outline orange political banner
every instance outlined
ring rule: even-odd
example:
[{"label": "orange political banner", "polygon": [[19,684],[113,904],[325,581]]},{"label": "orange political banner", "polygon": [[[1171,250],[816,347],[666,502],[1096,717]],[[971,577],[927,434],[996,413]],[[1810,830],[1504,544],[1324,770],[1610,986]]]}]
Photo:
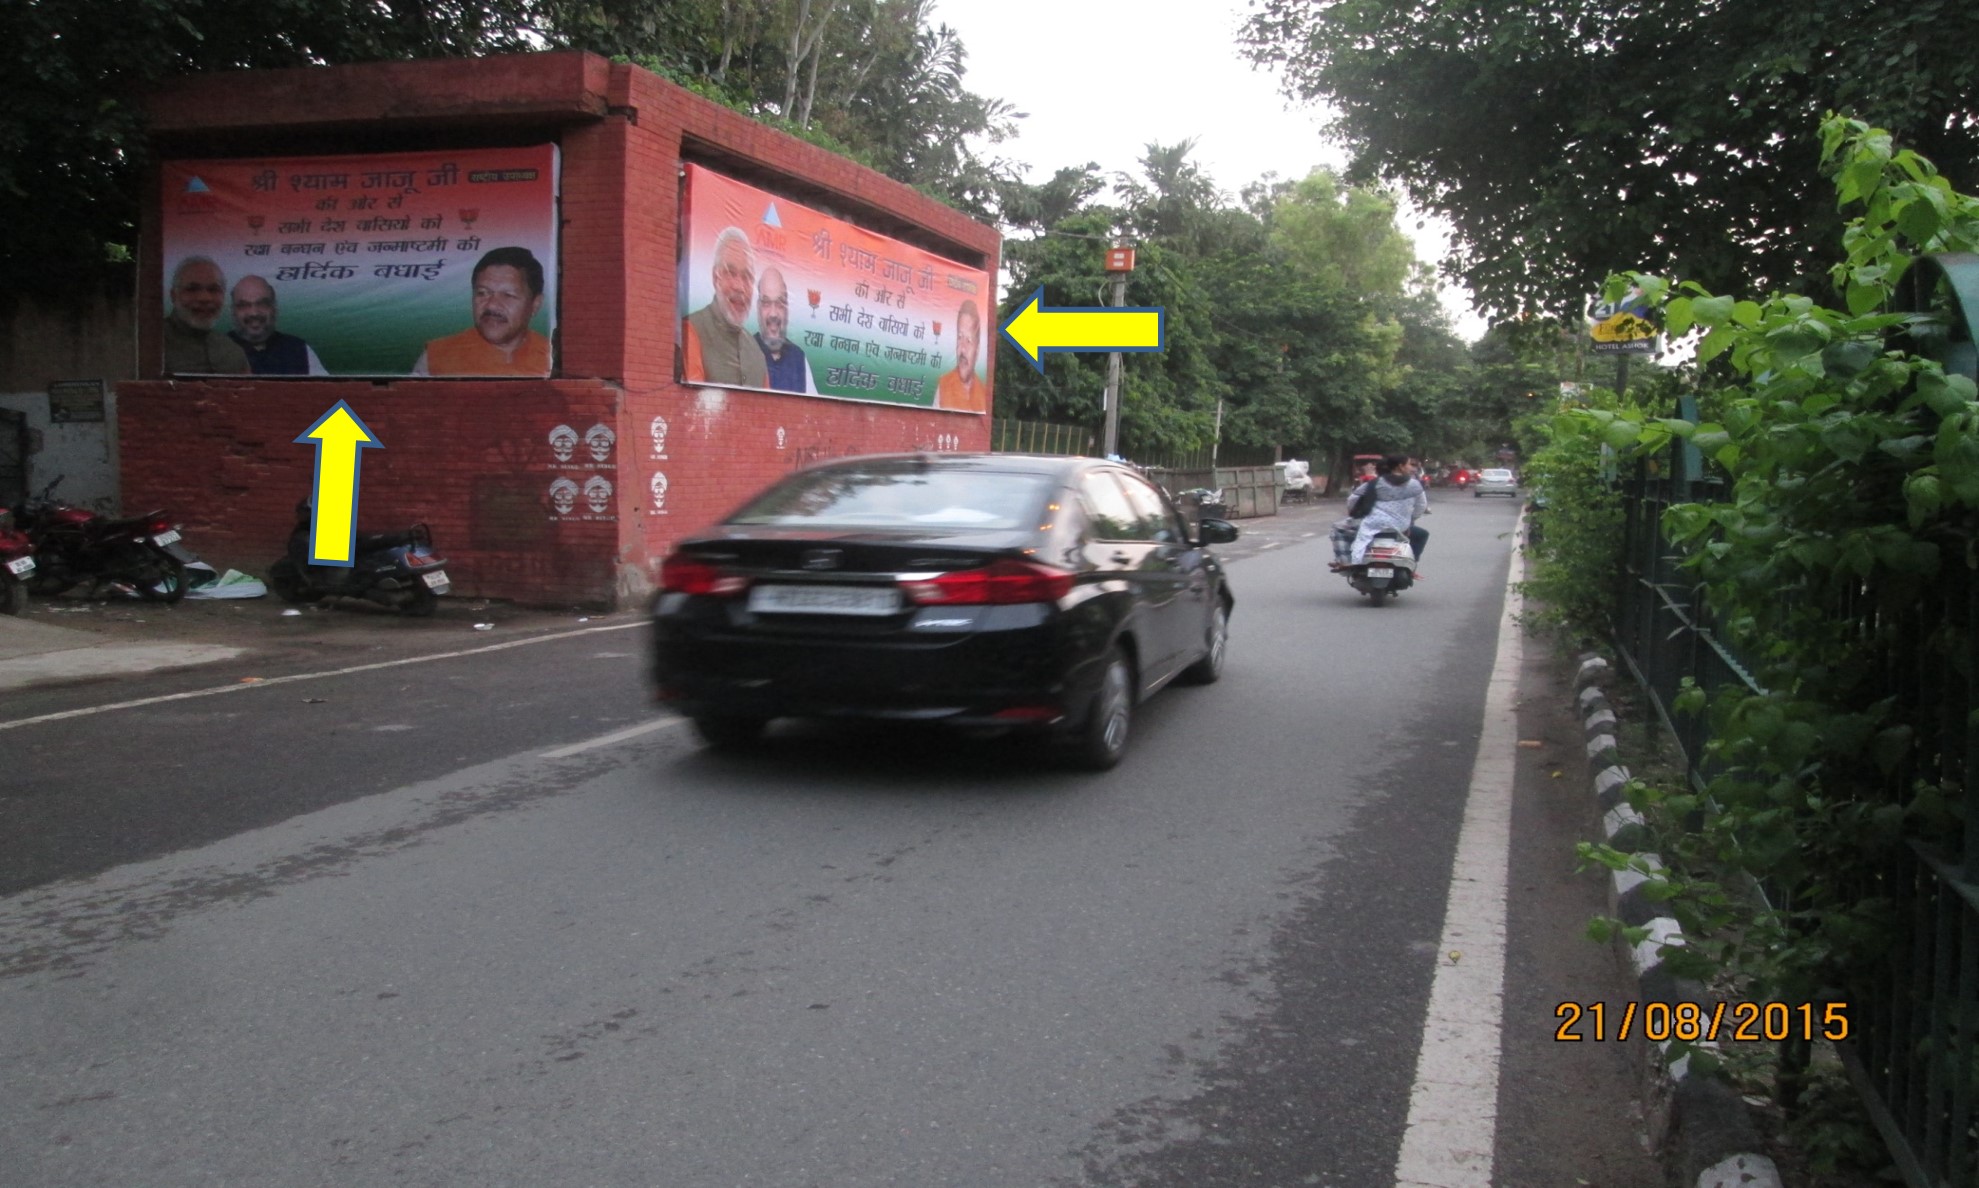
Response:
[{"label": "orange political banner", "polygon": [[690,163],[679,284],[681,379],[689,383],[817,395],[982,413],[990,409],[989,353],[984,328],[990,325],[994,295],[991,275]]}]

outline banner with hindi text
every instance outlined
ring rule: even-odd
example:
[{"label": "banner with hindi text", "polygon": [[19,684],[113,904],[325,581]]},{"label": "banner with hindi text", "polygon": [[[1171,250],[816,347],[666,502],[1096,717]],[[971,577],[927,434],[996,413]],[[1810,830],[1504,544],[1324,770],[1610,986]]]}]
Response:
[{"label": "banner with hindi text", "polygon": [[[173,316],[175,280],[207,271],[190,260],[216,264],[225,295],[210,334],[234,333],[265,349],[270,331],[307,345],[289,354],[321,362],[322,374],[380,376],[431,375],[548,375],[556,314],[558,155],[555,145],[344,156],[166,161],[162,166],[163,314]],[[483,269],[495,280],[477,297],[476,264],[497,248],[508,263]],[[180,338],[167,335],[168,363],[176,342],[198,334],[203,317],[179,313]],[[309,374],[294,367],[262,367],[276,352],[260,349],[255,370],[268,374]],[[251,301],[265,289],[275,316],[255,322]]]},{"label": "banner with hindi text", "polygon": [[679,286],[681,378],[686,383],[801,393],[987,414],[991,408],[989,362],[994,342],[992,277],[987,273],[881,235],[690,163],[683,217]]}]

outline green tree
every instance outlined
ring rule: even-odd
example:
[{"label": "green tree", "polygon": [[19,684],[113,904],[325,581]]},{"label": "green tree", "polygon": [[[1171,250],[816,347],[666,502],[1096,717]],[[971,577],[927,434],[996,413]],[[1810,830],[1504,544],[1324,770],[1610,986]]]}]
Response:
[{"label": "green tree", "polygon": [[111,258],[127,256],[135,237],[137,185],[147,154],[138,102],[144,90],[172,76],[204,71],[423,56],[456,56],[526,47],[530,23],[525,0],[467,5],[405,0],[272,0],[255,6],[205,0],[17,0],[0,8],[0,67],[9,83],[0,90],[0,281],[0,295],[90,290],[107,280]]},{"label": "green tree", "polygon": [[268,0],[250,5],[223,0],[17,0],[0,8],[0,60],[10,84],[0,90],[0,260],[0,296],[30,292],[44,299],[65,286],[81,294],[106,282],[134,244],[138,186],[149,154],[138,106],[143,92],[174,76],[211,71],[574,48],[637,60],[678,83],[829,145],[981,217],[991,215],[1012,170],[971,146],[1008,137],[1020,116],[1008,104],[970,92],[965,84],[966,51],[952,29],[929,23],[931,0],[339,0]]},{"label": "green tree", "polygon": [[1576,315],[1607,273],[1624,266],[1685,275],[1713,289],[1804,287],[1821,274],[1823,255],[1842,227],[1805,134],[1826,110],[1843,109],[1891,131],[1968,186],[1979,177],[1979,61],[1968,50],[1979,38],[1979,7],[1947,0],[1865,4],[1858,0],[1812,0],[1789,7],[1648,0],[1483,0],[1460,4],[1407,0],[1258,0],[1241,37],[1252,59],[1280,67],[1289,93],[1328,103],[1338,114],[1332,129],[1354,152],[1354,174],[1398,182],[1417,205],[1451,220],[1459,246],[1452,266],[1485,308],[1503,318],[1534,311]]},{"label": "green tree", "polygon": [[[1699,359],[1722,360],[1724,385],[1699,394],[1702,416],[1680,420],[1625,403],[1567,413],[1562,435],[1654,460],[1676,438],[1696,447],[1716,475],[1708,501],[1670,505],[1661,520],[1722,640],[1749,663],[1756,689],[1737,682],[1679,697],[1676,710],[1709,714],[1708,797],[1670,796],[1675,815],[1697,814],[1672,857],[1704,874],[1661,888],[1693,936],[1698,922],[1727,924],[1693,951],[1732,966],[1761,998],[1847,1001],[1881,981],[1876,963],[1889,937],[1891,851],[1907,842],[1956,855],[1970,815],[1963,741],[1970,682],[1917,694],[1920,655],[1962,671],[1968,642],[1961,572],[1973,569],[1979,508],[1979,384],[1931,356],[1969,343],[1936,284],[1921,285],[1928,309],[1909,312],[1894,298],[1919,255],[1979,250],[1979,199],[1960,193],[1924,157],[1896,147],[1890,134],[1838,116],[1823,123],[1821,159],[1850,220],[1832,276],[1846,309],[1791,292],[1752,299],[1634,273],[1611,280],[1611,297],[1636,284],[1665,310],[1672,333],[1705,329]],[[1776,908],[1752,905],[1709,881],[1721,873],[1767,885]],[[1936,630],[1918,625],[1949,601]]]},{"label": "green tree", "polygon": [[[1127,294],[1130,305],[1163,305],[1169,312],[1167,347],[1161,355],[1126,357],[1121,442],[1131,456],[1210,445],[1218,401],[1224,406],[1222,442],[1326,459],[1361,446],[1419,449],[1444,439],[1443,427],[1470,396],[1468,356],[1449,328],[1404,235],[1395,227],[1393,201],[1322,174],[1294,183],[1267,178],[1246,188],[1233,204],[1191,158],[1192,144],[1149,145],[1138,174],[1113,179],[1114,207],[1098,202],[1106,185],[1094,167],[1063,169],[1043,186],[1006,186],[1002,205],[1025,235],[1005,242],[1013,307],[1042,285],[1052,305],[1098,305],[1107,299],[1102,250],[1117,235],[1135,240],[1141,254]],[[997,381],[999,415],[1099,424],[1105,369],[1103,355],[1052,355],[1042,373],[1005,363]]]}]

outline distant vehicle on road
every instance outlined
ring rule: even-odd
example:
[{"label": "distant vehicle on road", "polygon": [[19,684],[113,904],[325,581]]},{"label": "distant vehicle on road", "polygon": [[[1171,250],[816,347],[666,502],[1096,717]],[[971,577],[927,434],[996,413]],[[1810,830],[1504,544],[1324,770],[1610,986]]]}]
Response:
[{"label": "distant vehicle on road", "polygon": [[1478,480],[1471,490],[1475,498],[1488,494],[1501,494],[1514,498],[1518,497],[1518,483],[1513,470],[1502,468],[1488,468],[1479,472]]},{"label": "distant vehicle on road", "polygon": [[1015,455],[924,454],[863,457],[832,462],[786,477],[665,558],[653,614],[655,696],[690,718],[704,741],[720,749],[747,746],[777,717],[843,717],[941,723],[1046,735],[1079,767],[1105,770],[1123,756],[1139,702],[1172,681],[1211,683],[1222,674],[1233,598],[1224,570],[1207,546],[1235,541],[1237,528],[1213,517],[1193,528],[1161,490],[1126,466],[1098,459]]}]

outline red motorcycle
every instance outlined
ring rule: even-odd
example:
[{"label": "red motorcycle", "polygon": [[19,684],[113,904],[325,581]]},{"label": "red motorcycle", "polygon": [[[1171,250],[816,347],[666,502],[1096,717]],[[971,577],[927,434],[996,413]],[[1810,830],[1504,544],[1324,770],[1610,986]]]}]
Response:
[{"label": "red motorcycle", "polygon": [[33,543],[27,534],[15,527],[12,511],[0,507],[0,613],[19,615],[26,610],[28,586],[36,572]]},{"label": "red motorcycle", "polygon": [[34,590],[55,595],[87,580],[93,597],[109,584],[125,584],[143,599],[174,604],[183,597],[187,587],[186,564],[196,559],[178,543],[182,537],[168,515],[161,510],[134,517],[113,518],[51,499],[59,476],[39,496],[18,508],[14,517],[32,542],[35,554]]}]

